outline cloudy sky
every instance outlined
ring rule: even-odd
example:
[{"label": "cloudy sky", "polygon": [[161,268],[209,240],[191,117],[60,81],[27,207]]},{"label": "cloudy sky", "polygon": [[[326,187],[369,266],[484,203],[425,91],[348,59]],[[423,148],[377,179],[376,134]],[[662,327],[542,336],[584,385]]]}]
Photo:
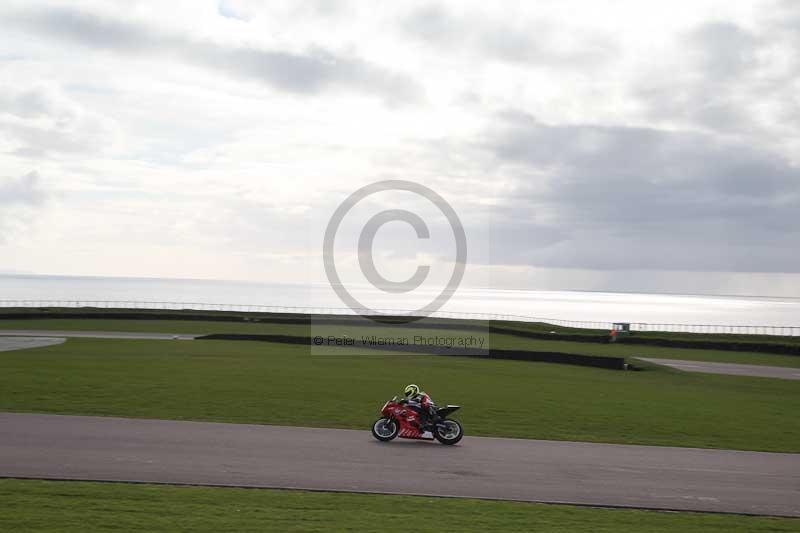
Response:
[{"label": "cloudy sky", "polygon": [[[452,205],[463,222],[469,242],[467,284],[511,287],[800,295],[800,2],[719,0],[672,3],[631,1],[445,2],[293,2],[232,0],[20,2],[5,0],[0,13],[0,272],[231,279],[297,282],[322,281],[322,235],[333,210],[358,187],[384,179],[412,180],[436,191]],[[419,263],[432,265],[432,281],[450,276],[454,244],[444,219],[426,199],[387,191],[360,203],[337,236],[337,260],[344,279],[360,280],[354,244],[366,219],[383,208],[404,208],[421,214],[430,227],[431,239],[419,240],[408,225],[397,222],[382,227],[375,241],[376,265],[387,279],[408,279]]]}]

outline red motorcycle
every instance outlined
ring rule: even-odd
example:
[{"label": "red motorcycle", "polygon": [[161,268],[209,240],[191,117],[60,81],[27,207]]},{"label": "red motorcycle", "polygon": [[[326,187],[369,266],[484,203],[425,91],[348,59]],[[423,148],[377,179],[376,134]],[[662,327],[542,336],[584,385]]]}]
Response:
[{"label": "red motorcycle", "polygon": [[384,442],[390,441],[397,437],[422,440],[438,440],[441,444],[452,445],[457,443],[463,438],[463,428],[457,420],[447,418],[447,416],[461,407],[456,405],[449,405],[439,408],[434,408],[431,418],[423,426],[420,419],[420,413],[409,406],[407,400],[395,398],[385,403],[381,410],[381,417],[372,425],[372,435],[378,440]]}]

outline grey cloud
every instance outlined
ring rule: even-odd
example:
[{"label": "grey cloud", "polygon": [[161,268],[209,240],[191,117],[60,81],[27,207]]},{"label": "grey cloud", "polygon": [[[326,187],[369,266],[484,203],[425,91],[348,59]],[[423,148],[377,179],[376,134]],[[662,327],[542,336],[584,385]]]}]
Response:
[{"label": "grey cloud", "polygon": [[79,153],[92,151],[104,142],[101,131],[91,133],[40,127],[22,124],[7,123],[0,121],[0,131],[6,132],[19,146],[12,152],[16,155],[35,159],[45,157],[52,152],[63,153]]},{"label": "grey cloud", "polygon": [[66,97],[56,87],[37,87],[20,91],[5,87],[0,94],[0,137],[4,137],[15,147],[12,151],[15,155],[31,158],[42,158],[53,152],[62,153],[75,153],[95,151],[107,145],[113,137],[113,126],[105,118],[87,111]]},{"label": "grey cloud", "polygon": [[415,11],[406,17],[402,24],[403,29],[410,34],[430,42],[443,43],[455,38],[456,33],[454,21],[450,15],[440,6],[434,5],[429,5]]},{"label": "grey cloud", "polygon": [[17,178],[4,179],[0,178],[0,243],[6,242],[12,235],[18,234],[29,226],[36,210],[41,209],[42,204],[46,201],[48,194],[42,187],[40,177],[37,172],[33,171]]},{"label": "grey cloud", "polygon": [[800,256],[796,252],[800,237],[800,170],[778,156],[747,145],[724,143],[705,135],[640,128],[591,126],[549,126],[525,115],[512,113],[501,116],[496,127],[486,135],[485,146],[497,159],[498,165],[518,177],[514,192],[501,203],[491,238],[494,260],[554,267],[612,269],[639,268],[652,269],[787,272],[800,272]]},{"label": "grey cloud", "polygon": [[407,103],[422,98],[422,89],[414,80],[400,73],[394,72],[354,57],[345,56],[321,49],[313,49],[301,54],[252,48],[236,48],[167,33],[136,23],[110,19],[90,13],[66,8],[20,12],[7,18],[7,22],[53,37],[98,49],[124,54],[146,54],[161,57],[170,56],[179,60],[209,68],[236,77],[253,79],[282,90],[297,93],[314,94],[330,88],[348,88],[378,95],[391,103]]},{"label": "grey cloud", "polygon": [[589,67],[602,62],[609,58],[614,50],[614,44],[609,40],[597,36],[576,40],[565,47],[553,45],[553,28],[542,21],[517,21],[517,25],[491,20],[477,14],[454,14],[438,4],[431,4],[411,12],[402,22],[401,27],[405,33],[434,45],[469,49],[495,59],[512,63],[526,63],[544,65],[552,67],[569,66]]},{"label": "grey cloud", "polygon": [[39,175],[36,171],[32,171],[15,179],[8,179],[4,181],[0,181],[0,205],[8,206],[11,205],[38,205],[42,204],[47,195],[41,186],[41,179]]},{"label": "grey cloud", "polygon": [[15,93],[5,90],[0,95],[0,112],[5,112],[21,118],[58,117],[64,119],[69,118],[72,114],[69,110],[60,105],[53,93],[42,88],[36,88]]},{"label": "grey cloud", "polygon": [[696,29],[689,34],[688,39],[689,44],[699,57],[699,66],[707,76],[719,80],[726,80],[735,79],[750,70],[757,65],[757,51],[758,41],[754,35],[735,24],[720,22],[706,24]]},{"label": "grey cloud", "polygon": [[251,78],[290,92],[301,93],[317,93],[328,87],[347,86],[358,88],[384,96],[389,102],[409,102],[421,98],[421,90],[414,82],[402,75],[385,70],[356,58],[345,58],[320,49],[313,49],[302,55],[282,52],[272,52],[254,49],[229,49],[206,43],[198,43],[185,51],[191,53],[191,59],[235,76]]},{"label": "grey cloud", "polygon": [[[781,51],[792,52],[800,41],[792,42],[792,38],[786,27],[786,18],[776,21],[769,18],[759,19],[752,29],[746,29],[730,22],[712,22],[701,25],[680,36],[680,67],[673,63],[661,70],[650,70],[647,77],[636,84],[633,93],[651,119],[684,122],[731,135],[752,136],[756,133],[767,134],[772,127],[794,128],[793,117],[800,114],[800,109],[792,88],[800,78],[800,60],[792,65],[795,54],[790,54],[788,63],[783,60]],[[785,112],[781,115],[765,116],[764,109],[779,109]],[[787,14],[787,9],[777,9],[778,13]]]},{"label": "grey cloud", "polygon": [[45,32],[51,36],[74,41],[108,50],[132,52],[143,52],[156,49],[166,41],[170,41],[169,37],[157,34],[139,25],[109,19],[69,8],[50,8],[16,13],[7,17],[7,22],[16,23],[28,29]]},{"label": "grey cloud", "polygon": [[[782,34],[795,44],[800,44],[800,4],[795,0],[780,0],[773,5],[767,12],[768,27],[771,31]],[[800,66],[800,58],[795,54],[793,58],[796,66]]]}]

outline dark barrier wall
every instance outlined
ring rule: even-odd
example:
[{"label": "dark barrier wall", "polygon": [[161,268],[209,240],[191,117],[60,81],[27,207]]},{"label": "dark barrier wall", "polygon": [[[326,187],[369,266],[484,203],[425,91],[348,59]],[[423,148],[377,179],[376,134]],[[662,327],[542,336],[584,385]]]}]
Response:
[{"label": "dark barrier wall", "polygon": [[[635,334],[617,338],[616,344],[628,344],[656,346],[677,348],[769,353],[787,355],[800,355],[800,344],[796,345],[748,342],[678,339],[647,337],[637,337]],[[553,334],[512,330],[500,327],[490,326],[490,332],[534,339],[555,340],[596,343],[609,341],[609,335],[589,335]]]},{"label": "dark barrier wall", "polygon": [[[625,358],[592,356],[552,352],[546,352],[492,349],[488,350],[472,349],[454,347],[450,348],[444,347],[408,345],[384,345],[380,346],[361,345],[357,348],[387,350],[408,353],[432,354],[437,355],[518,360],[559,363],[621,370],[625,368]],[[313,346],[313,341],[311,337],[305,337],[282,335],[229,334],[212,334],[196,338],[195,340],[235,340],[258,341]]]},{"label": "dark barrier wall", "polygon": [[676,348],[697,349],[767,353],[789,355],[800,355],[800,345],[788,345],[764,343],[704,340],[674,339],[648,338],[629,336],[617,341],[622,344],[646,345],[670,347]]}]

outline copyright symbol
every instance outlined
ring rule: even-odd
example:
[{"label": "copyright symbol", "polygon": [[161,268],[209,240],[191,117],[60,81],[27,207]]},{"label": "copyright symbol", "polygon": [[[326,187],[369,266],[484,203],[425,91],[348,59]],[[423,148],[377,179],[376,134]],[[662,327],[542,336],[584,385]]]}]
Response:
[{"label": "copyright symbol", "polygon": [[319,336],[315,336],[313,339],[313,343],[318,346],[323,344],[324,340],[323,337]]},{"label": "copyright symbol", "polygon": [[[337,271],[334,258],[334,246],[336,235],[343,219],[353,207],[368,196],[385,191],[406,191],[421,196],[435,205],[446,218],[452,230],[456,245],[456,254],[453,272],[445,286],[437,296],[427,304],[411,312],[402,322],[409,323],[430,315],[444,305],[454,293],[463,278],[467,256],[467,247],[465,231],[457,214],[447,201],[433,190],[420,184],[402,180],[387,180],[370,184],[357,190],[345,199],[333,214],[326,228],[323,244],[323,260],[327,279],[339,298],[352,310],[363,317],[380,322],[385,315],[364,305],[344,287]],[[360,268],[366,279],[375,287],[385,292],[397,294],[411,291],[419,287],[428,276],[430,269],[428,265],[419,266],[411,277],[404,281],[397,282],[386,279],[376,269],[372,253],[375,236],[379,229],[388,222],[399,221],[409,224],[415,231],[419,239],[430,239],[429,229],[420,216],[407,210],[389,209],[375,215],[364,225],[358,240],[358,258]]]}]

